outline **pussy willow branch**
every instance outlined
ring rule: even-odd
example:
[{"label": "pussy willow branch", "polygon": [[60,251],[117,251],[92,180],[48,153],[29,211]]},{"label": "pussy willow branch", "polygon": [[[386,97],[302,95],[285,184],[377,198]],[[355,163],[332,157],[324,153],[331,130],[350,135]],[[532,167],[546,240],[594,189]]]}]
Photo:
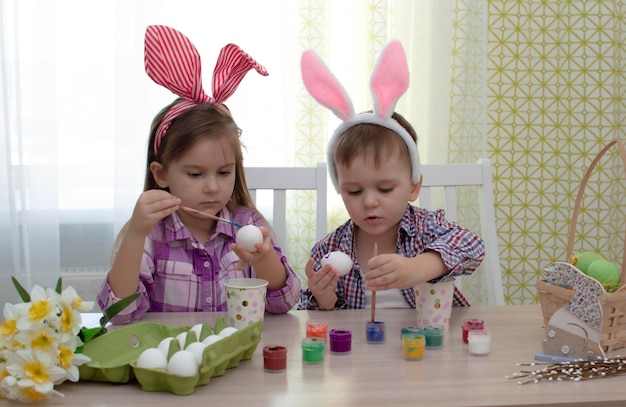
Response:
[{"label": "pussy willow branch", "polygon": [[616,376],[626,373],[626,358],[618,356],[614,358],[601,359],[590,361],[578,361],[554,363],[545,362],[540,364],[536,362],[523,364],[518,363],[517,366],[543,366],[535,370],[522,370],[506,377],[509,379],[521,379],[516,382],[520,384],[537,383],[542,380],[551,381],[579,381]]}]

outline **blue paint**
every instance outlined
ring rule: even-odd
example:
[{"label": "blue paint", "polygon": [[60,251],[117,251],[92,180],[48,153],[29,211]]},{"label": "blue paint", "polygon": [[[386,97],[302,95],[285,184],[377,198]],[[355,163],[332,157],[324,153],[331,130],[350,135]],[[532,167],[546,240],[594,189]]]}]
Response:
[{"label": "blue paint", "polygon": [[366,326],[366,339],[368,343],[380,343],[384,342],[385,338],[385,327],[384,322],[380,321],[367,321]]}]

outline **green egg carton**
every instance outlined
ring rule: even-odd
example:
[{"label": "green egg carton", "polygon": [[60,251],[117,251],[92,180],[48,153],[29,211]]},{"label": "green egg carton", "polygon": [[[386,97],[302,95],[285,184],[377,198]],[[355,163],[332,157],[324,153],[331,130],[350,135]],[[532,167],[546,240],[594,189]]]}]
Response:
[{"label": "green egg carton", "polygon": [[[187,344],[197,339],[190,326],[178,326],[147,322],[140,322],[113,330],[88,342],[83,348],[83,353],[91,358],[91,361],[79,367],[80,380],[120,383],[127,383],[136,378],[144,391],[166,391],[179,395],[187,395],[193,393],[195,387],[208,384],[211,378],[224,375],[227,370],[237,367],[243,361],[251,359],[260,341],[263,326],[261,320],[239,330],[228,336],[206,347],[203,352],[203,360],[197,375],[190,377],[183,377],[169,373],[164,369],[150,369],[136,366],[137,359],[145,349],[157,347],[161,340],[167,337],[174,337],[183,332],[188,332]],[[200,340],[213,333],[217,334],[227,326],[223,317],[219,316],[213,328],[206,323],[203,327]],[[173,341],[170,347],[170,355],[180,346],[177,341]]]}]

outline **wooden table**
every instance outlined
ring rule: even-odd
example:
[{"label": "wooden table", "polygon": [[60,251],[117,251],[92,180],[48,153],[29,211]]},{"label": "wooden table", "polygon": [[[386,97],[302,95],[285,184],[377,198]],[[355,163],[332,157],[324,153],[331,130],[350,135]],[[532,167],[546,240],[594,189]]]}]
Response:
[{"label": "wooden table", "polygon": [[[590,405],[596,402],[603,402],[602,406],[623,406],[626,401],[626,376],[578,382],[542,382],[523,385],[505,377],[521,370],[516,364],[533,362],[535,353],[541,350],[541,342],[544,338],[540,306],[525,306],[454,308],[450,330],[446,336],[443,348],[426,350],[422,361],[404,361],[401,350],[400,331],[402,327],[416,325],[415,309],[377,310],[377,319],[386,323],[386,341],[381,344],[367,344],[365,338],[365,324],[370,316],[370,310],[320,311],[295,311],[282,315],[266,315],[262,339],[251,360],[244,361],[236,368],[227,370],[224,376],[212,378],[208,385],[199,387],[190,396],[178,396],[163,392],[144,392],[136,381],[121,385],[95,382],[65,383],[57,387],[66,397],[52,399],[41,405],[88,406],[169,406],[202,405],[215,407],[236,406],[384,406],[407,405],[462,406]],[[351,354],[341,355],[331,354],[327,347],[324,361],[319,364],[303,364],[300,346],[307,320],[328,320],[329,328],[349,328],[353,334]],[[471,356],[461,338],[461,322],[467,318],[482,318],[494,338],[489,356]],[[201,322],[213,323],[218,313],[163,313],[148,315],[144,320],[180,325],[191,325]],[[288,348],[287,370],[279,373],[265,372],[263,365],[263,349],[264,345],[282,345]]]}]

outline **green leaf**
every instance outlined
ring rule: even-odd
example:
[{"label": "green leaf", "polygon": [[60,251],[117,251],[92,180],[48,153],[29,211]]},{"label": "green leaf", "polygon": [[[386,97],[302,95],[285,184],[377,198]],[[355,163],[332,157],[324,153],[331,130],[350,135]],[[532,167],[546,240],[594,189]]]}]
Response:
[{"label": "green leaf", "polygon": [[17,291],[23,302],[30,302],[30,295],[21,285],[16,278],[12,276],[13,283]]},{"label": "green leaf", "polygon": [[61,294],[62,290],[62,277],[59,277],[57,281],[56,287],[55,289],[56,293]]},{"label": "green leaf", "polygon": [[113,304],[104,311],[103,315],[100,320],[100,324],[103,329],[111,319],[139,297],[140,293],[135,293]]},{"label": "green leaf", "polygon": [[82,353],[83,346],[93,339],[107,332],[105,329],[100,327],[96,327],[90,328],[82,327],[78,334],[79,338],[83,341],[83,345],[76,348],[76,353]]}]

